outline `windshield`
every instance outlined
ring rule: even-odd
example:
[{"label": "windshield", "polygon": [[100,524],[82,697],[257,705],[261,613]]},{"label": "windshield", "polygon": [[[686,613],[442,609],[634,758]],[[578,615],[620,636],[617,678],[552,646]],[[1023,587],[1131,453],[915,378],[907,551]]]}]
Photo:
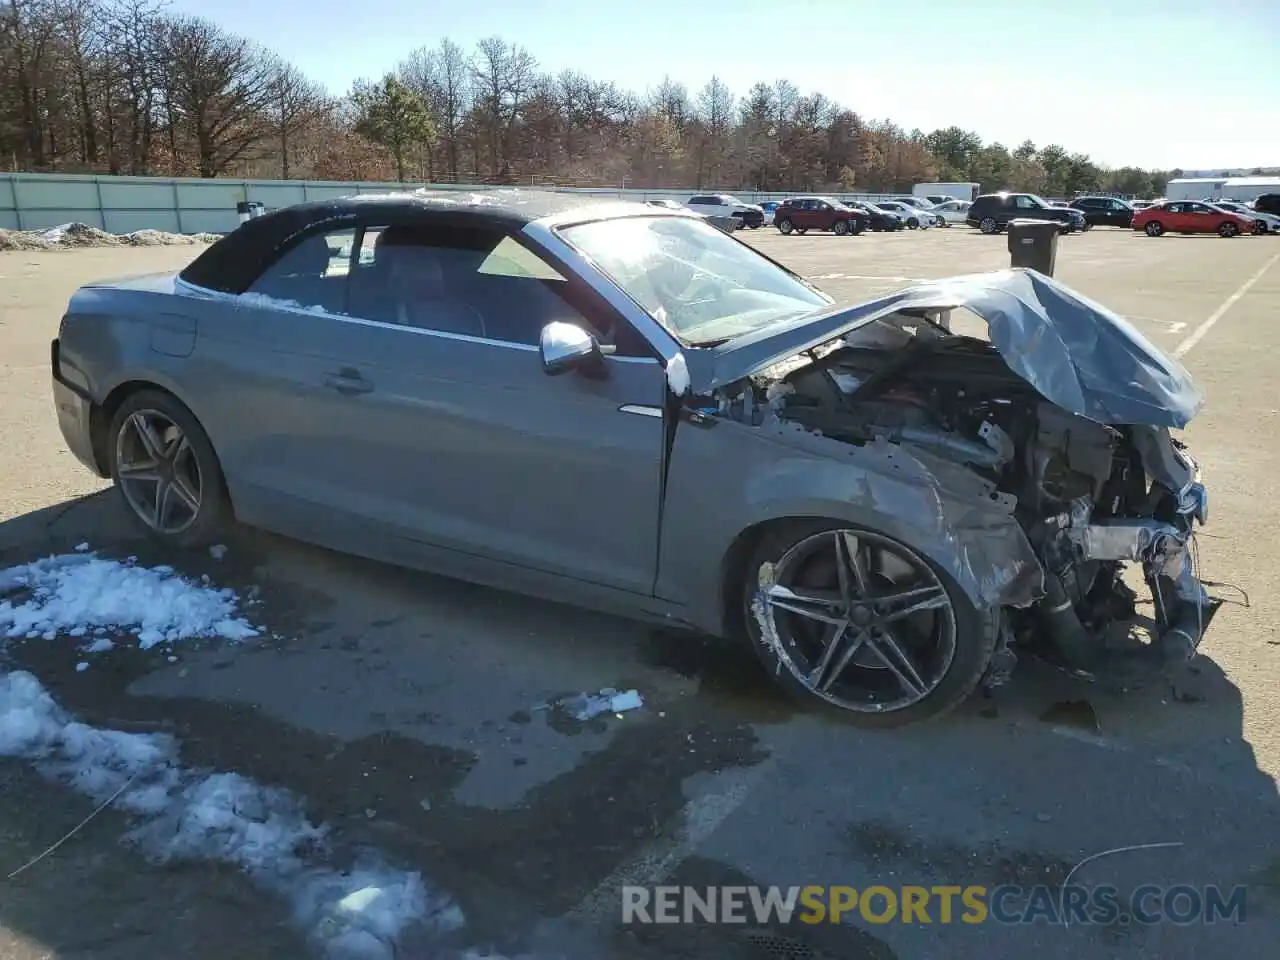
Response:
[{"label": "windshield", "polygon": [[588,257],[625,292],[677,338],[690,345],[710,345],[828,306],[832,301],[742,243],[703,221],[690,218],[656,216],[619,218],[571,226],[560,231],[564,239]]}]

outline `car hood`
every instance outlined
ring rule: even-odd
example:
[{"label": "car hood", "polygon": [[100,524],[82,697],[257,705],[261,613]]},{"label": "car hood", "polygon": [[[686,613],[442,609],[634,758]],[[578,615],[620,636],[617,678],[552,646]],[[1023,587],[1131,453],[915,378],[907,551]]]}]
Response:
[{"label": "car hood", "polygon": [[753,374],[895,312],[965,308],[987,322],[990,341],[1011,369],[1057,407],[1101,423],[1183,427],[1200,411],[1204,399],[1184,367],[1157,348],[1124,318],[1047,276],[1031,270],[1013,269],[927,281],[860,305],[827,310],[774,325],[712,348],[690,348],[684,351],[693,391],[702,394]]}]

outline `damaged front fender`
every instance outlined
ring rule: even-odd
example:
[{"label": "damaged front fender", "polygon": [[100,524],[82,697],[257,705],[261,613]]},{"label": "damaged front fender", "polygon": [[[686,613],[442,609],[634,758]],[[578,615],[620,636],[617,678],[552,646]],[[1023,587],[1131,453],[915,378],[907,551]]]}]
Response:
[{"label": "damaged front fender", "polygon": [[1044,571],[1014,514],[1015,500],[967,469],[912,446],[880,440],[860,447],[829,439],[772,416],[755,426],[717,417],[712,427],[677,431],[663,517],[658,582],[658,595],[698,608],[701,595],[721,598],[717,608],[703,608],[691,618],[701,627],[723,632],[723,582],[711,582],[708,570],[722,570],[721,561],[743,531],[769,521],[820,517],[872,529],[902,541],[948,574],[978,609],[1029,606],[1044,594]]}]

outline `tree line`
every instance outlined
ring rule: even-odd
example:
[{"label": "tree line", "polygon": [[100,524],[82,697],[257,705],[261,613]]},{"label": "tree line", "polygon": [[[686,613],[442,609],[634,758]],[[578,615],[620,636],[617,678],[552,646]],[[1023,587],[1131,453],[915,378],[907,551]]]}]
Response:
[{"label": "tree line", "polygon": [[867,118],[817,92],[804,93],[788,80],[758,83],[740,96],[714,76],[698,91],[666,77],[642,94],[572,70],[548,73],[526,48],[494,35],[468,50],[446,38],[416,51],[382,77],[359,81],[347,93],[335,97],[275,53],[206,19],[172,13],[161,0],[0,0],[0,165],[18,171],[214,177],[602,185],[658,188],[897,192],[929,180],[978,182],[984,190],[1011,189],[1057,196],[1096,191],[1154,197],[1177,172],[1103,167],[1059,145],[985,143],[978,134],[955,127],[926,132]]}]

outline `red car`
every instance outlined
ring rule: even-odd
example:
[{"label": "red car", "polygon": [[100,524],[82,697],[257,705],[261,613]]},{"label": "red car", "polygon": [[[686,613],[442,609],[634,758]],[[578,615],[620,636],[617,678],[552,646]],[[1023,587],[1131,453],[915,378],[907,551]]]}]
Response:
[{"label": "red car", "polygon": [[789,235],[793,233],[805,234],[810,228],[833,232],[838,235],[860,235],[867,227],[870,221],[869,216],[861,211],[850,208],[832,197],[809,196],[788,198],[781,203],[774,212],[774,223],[782,234]]},{"label": "red car", "polygon": [[1200,233],[1217,233],[1223,237],[1233,237],[1241,233],[1253,233],[1255,225],[1252,219],[1199,202],[1189,201],[1166,201],[1135,212],[1132,221],[1132,229],[1143,230],[1148,236],[1157,237],[1167,232],[1187,234]]}]

